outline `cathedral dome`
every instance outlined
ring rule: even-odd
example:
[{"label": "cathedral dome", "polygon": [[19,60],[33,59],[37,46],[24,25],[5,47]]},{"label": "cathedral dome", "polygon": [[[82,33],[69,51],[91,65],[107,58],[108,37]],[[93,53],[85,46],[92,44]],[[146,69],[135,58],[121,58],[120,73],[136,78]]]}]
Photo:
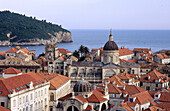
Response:
[{"label": "cathedral dome", "polygon": [[104,49],[105,50],[118,50],[118,48],[117,44],[113,41],[109,41],[105,44]]},{"label": "cathedral dome", "polygon": [[75,83],[73,90],[74,88],[74,92],[92,92],[92,86],[91,85],[88,81],[82,80],[78,81],[77,80],[76,85]]},{"label": "cathedral dome", "polygon": [[104,45],[104,50],[118,50],[118,46],[117,45],[113,40],[112,31],[110,31],[109,41]]}]

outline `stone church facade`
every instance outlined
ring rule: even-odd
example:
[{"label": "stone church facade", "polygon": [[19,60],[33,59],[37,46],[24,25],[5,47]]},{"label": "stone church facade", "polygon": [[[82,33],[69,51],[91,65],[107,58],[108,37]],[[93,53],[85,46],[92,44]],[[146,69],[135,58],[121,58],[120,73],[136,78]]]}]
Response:
[{"label": "stone church facade", "polygon": [[101,53],[100,58],[101,56],[101,61],[98,62],[94,61],[80,61],[82,62],[73,61],[69,60],[65,61],[64,66],[64,75],[65,75],[71,78],[73,84],[72,84],[73,86],[75,82],[81,80],[82,77],[89,82],[94,85],[95,84],[101,83],[103,78],[104,79],[109,78],[116,74],[118,74],[124,72],[131,74],[138,74],[140,77],[140,66],[137,64],[136,63],[120,62],[119,57],[119,49],[117,45],[113,40],[112,32],[111,34],[110,32],[109,40],[104,46],[103,52]]}]

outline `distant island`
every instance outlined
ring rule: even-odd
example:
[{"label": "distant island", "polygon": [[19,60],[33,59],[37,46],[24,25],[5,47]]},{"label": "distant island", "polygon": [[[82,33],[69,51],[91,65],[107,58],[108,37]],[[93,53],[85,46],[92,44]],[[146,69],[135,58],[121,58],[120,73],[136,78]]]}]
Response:
[{"label": "distant island", "polygon": [[46,22],[46,20],[37,20],[36,17],[30,17],[16,13],[15,13],[8,11],[0,11],[0,46],[25,45],[44,45],[48,43],[57,44],[55,43],[64,42],[72,42],[72,37],[71,32],[63,28],[62,27],[61,25],[53,24],[49,22]]}]

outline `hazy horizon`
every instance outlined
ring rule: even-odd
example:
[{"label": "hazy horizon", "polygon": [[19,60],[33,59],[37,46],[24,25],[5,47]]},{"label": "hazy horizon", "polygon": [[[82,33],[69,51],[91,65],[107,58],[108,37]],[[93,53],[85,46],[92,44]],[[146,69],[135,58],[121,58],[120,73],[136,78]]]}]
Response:
[{"label": "hazy horizon", "polygon": [[7,10],[29,16],[35,17],[40,20],[46,20],[55,24],[61,24],[65,28],[71,30],[83,29],[87,30],[91,29],[93,30],[97,29],[106,30],[111,28],[114,30],[170,30],[170,1],[166,0],[137,0],[139,1],[133,0],[78,0],[69,0],[71,1],[65,0],[31,0],[27,1],[15,0],[16,1],[10,0],[0,0],[0,11]]}]

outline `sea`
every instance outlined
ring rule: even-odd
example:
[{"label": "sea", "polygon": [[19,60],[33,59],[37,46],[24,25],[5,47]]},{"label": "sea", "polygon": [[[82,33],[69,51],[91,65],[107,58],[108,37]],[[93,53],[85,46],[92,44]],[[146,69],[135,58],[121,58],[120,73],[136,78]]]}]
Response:
[{"label": "sea", "polygon": [[[160,51],[158,50],[165,49],[169,49],[170,51],[170,30],[113,30],[112,33],[114,41],[116,42],[119,47],[123,46],[132,50],[135,48],[151,48],[153,52]],[[72,36],[73,42],[69,43],[61,43],[55,44],[60,48],[64,48],[69,50],[70,51],[79,50],[77,49],[81,46],[79,45],[87,46],[89,49],[90,50],[93,48],[97,48],[104,47],[105,44],[109,39],[110,30],[70,30],[72,34]],[[36,54],[38,55],[44,52],[45,52],[45,46],[22,46],[23,48],[27,48],[30,50],[36,50]],[[6,51],[15,46],[11,46],[13,47],[0,47],[0,51]]]}]

